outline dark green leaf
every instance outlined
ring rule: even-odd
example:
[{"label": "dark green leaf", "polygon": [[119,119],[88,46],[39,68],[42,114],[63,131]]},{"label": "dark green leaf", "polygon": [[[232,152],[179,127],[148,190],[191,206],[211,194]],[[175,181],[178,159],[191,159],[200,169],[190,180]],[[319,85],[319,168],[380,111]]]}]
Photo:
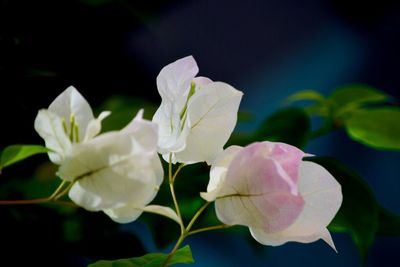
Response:
[{"label": "dark green leaf", "polygon": [[[89,265],[88,267],[160,267],[168,256],[168,254],[160,253],[150,253],[140,257],[127,259],[123,259],[112,261],[107,261],[103,260]],[[170,261],[168,265],[169,266],[173,264],[189,264],[194,263],[190,247],[187,245],[177,251]]]},{"label": "dark green leaf", "polygon": [[331,113],[335,120],[346,120],[349,115],[363,107],[369,104],[374,104],[381,103],[389,99],[389,96],[383,92],[364,84],[355,84],[337,88],[331,95],[329,99],[331,107]]},{"label": "dark green leaf", "polygon": [[342,108],[348,105],[359,106],[363,104],[378,103],[386,101],[390,97],[383,92],[379,90],[364,84],[353,84],[337,88],[331,95],[329,98],[338,108],[340,107]]},{"label": "dark green leaf", "polygon": [[334,219],[329,226],[329,230],[340,232],[349,232],[359,251],[361,257],[365,260],[367,252],[374,240],[375,234],[378,228],[378,205],[371,189],[367,183],[358,175],[353,171],[335,159],[328,157],[310,157],[304,159],[306,160],[314,162],[326,168],[337,180],[342,185],[343,201],[342,206]]},{"label": "dark green leaf", "polygon": [[395,108],[385,107],[383,108],[379,108],[364,110],[360,110],[354,113],[349,119],[345,121],[345,125],[347,132],[351,138],[373,148],[380,149],[400,150],[400,108]]},{"label": "dark green leaf", "polygon": [[395,214],[388,210],[384,208],[380,207],[379,212],[379,225],[378,229],[377,234],[381,235],[390,236],[400,236],[400,216],[396,214]]},{"label": "dark green leaf", "polygon": [[263,122],[261,126],[256,133],[256,139],[260,141],[268,140],[269,141],[277,141],[286,143],[302,148],[307,142],[308,137],[310,130],[310,121],[309,117],[305,111],[301,108],[289,107],[281,110],[273,114]]},{"label": "dark green leaf", "polygon": [[0,164],[0,169],[16,163],[34,155],[48,152],[48,149],[42,146],[38,145],[13,145],[6,147],[3,151],[1,155]]},{"label": "dark green leaf", "polygon": [[312,90],[303,90],[289,96],[285,101],[290,103],[292,102],[308,100],[315,101],[319,102],[325,100],[325,98],[323,95],[316,91]]}]

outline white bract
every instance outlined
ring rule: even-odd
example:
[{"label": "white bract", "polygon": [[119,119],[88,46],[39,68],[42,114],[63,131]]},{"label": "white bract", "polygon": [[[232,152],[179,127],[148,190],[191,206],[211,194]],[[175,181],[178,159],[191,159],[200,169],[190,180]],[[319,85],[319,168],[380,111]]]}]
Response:
[{"label": "white bract", "polygon": [[305,154],[300,150],[294,147],[283,143],[262,142],[252,144],[246,147],[231,146],[222,152],[212,165],[207,193],[201,193],[202,197],[208,201],[215,201],[217,217],[224,223],[230,225],[243,225],[248,226],[253,237],[262,244],[276,246],[291,241],[307,243],[322,239],[335,249],[332,239],[326,227],[334,217],[341,205],[342,195],[340,185],[328,171],[316,163],[301,161]]},{"label": "white bract", "polygon": [[145,206],[153,200],[163,179],[163,169],[157,153],[157,127],[154,123],[142,119],[141,111],[132,122],[121,131],[104,133],[89,141],[72,146],[66,155],[63,163],[59,169],[58,174],[62,179],[74,182],[68,196],[77,204],[91,211],[103,211],[117,222],[124,223],[133,221],[142,213]]},{"label": "white bract", "polygon": [[210,164],[215,159],[216,155],[222,151],[236,124],[238,108],[243,94],[226,83],[220,82],[214,82],[207,78],[203,77],[195,77],[199,71],[197,65],[192,55],[178,60],[164,67],[161,71],[157,78],[157,87],[162,100],[161,104],[153,117],[153,121],[159,125],[159,138],[158,143],[159,151],[165,160],[169,162],[169,156],[171,152],[173,163],[179,162],[188,164],[205,161]]},{"label": "white bract", "polygon": [[51,103],[48,109],[40,110],[35,121],[35,129],[45,141],[46,147],[50,149],[49,158],[55,163],[60,165],[57,174],[60,178],[71,183],[69,194],[70,199],[78,205],[90,211],[103,211],[116,222],[123,223],[134,221],[143,211],[161,214],[177,221],[176,214],[169,208],[154,205],[146,207],[155,197],[163,178],[163,169],[157,153],[157,145],[158,137],[156,124],[142,119],[143,111],[141,110],[133,120],[122,130],[104,133],[99,135],[101,128],[101,120],[110,114],[104,111],[96,120],[88,103],[75,88],[69,87]]},{"label": "white bract", "polygon": [[48,154],[51,161],[56,164],[61,164],[65,156],[66,151],[70,148],[73,143],[86,142],[101,132],[101,121],[111,113],[107,111],[101,113],[97,119],[94,116],[91,107],[83,96],[71,85],[51,103],[48,109],[43,109],[39,111],[34,124],[35,129],[38,133],[45,141],[46,146],[50,151]]}]

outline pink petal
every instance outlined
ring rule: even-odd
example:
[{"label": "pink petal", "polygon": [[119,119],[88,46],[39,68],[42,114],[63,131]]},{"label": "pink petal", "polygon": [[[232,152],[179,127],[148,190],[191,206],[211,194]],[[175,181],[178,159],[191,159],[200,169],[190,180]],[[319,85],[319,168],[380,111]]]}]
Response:
[{"label": "pink petal", "polygon": [[299,172],[299,167],[303,157],[306,156],[304,152],[294,146],[283,143],[274,143],[266,141],[262,143],[269,147],[270,153],[270,157],[277,161],[291,178],[295,184],[298,180]]},{"label": "pink petal", "polygon": [[301,213],[304,203],[303,199],[300,195],[296,194],[297,190],[296,186],[277,161],[269,157],[264,143],[255,143],[245,148],[237,154],[229,166],[224,185],[216,202],[217,217],[226,224],[238,224],[261,228],[268,232],[273,232],[283,230],[292,224]]}]

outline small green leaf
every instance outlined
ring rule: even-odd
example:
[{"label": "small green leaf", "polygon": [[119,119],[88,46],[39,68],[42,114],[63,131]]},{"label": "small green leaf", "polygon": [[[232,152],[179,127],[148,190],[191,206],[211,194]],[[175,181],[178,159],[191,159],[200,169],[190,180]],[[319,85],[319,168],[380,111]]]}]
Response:
[{"label": "small green leaf", "polygon": [[384,208],[380,207],[379,212],[379,225],[378,229],[377,234],[387,236],[400,236],[400,215],[395,214],[388,210]]},{"label": "small green leaf", "polygon": [[7,147],[3,150],[3,151],[1,155],[0,164],[0,169],[16,163],[34,155],[48,152],[48,148],[38,145],[12,145]]},{"label": "small green leaf", "polygon": [[273,114],[263,122],[261,126],[256,133],[256,139],[260,141],[268,140],[269,141],[275,141],[284,142],[301,148],[307,143],[308,137],[310,130],[310,121],[309,117],[305,111],[301,108],[289,107],[281,110]]},{"label": "small green leaf", "polygon": [[365,261],[367,252],[374,240],[378,227],[378,205],[371,189],[367,183],[357,174],[346,166],[333,158],[327,157],[307,157],[305,160],[314,162],[326,168],[337,180],[342,186],[343,202],[339,211],[329,226],[330,231],[343,232],[349,232],[359,251],[361,258]]},{"label": "small green leaf", "polygon": [[308,100],[320,102],[325,100],[325,98],[323,95],[316,91],[312,90],[303,90],[291,95],[290,96],[286,98],[285,102],[292,103],[292,102]]},{"label": "small green leaf", "polygon": [[383,102],[389,99],[389,96],[383,92],[377,89],[364,84],[351,84],[353,85],[348,85],[337,88],[330,96],[329,99],[339,107],[343,107],[347,105],[359,105],[371,103],[378,103]]},{"label": "small green leaf", "polygon": [[360,110],[351,115],[349,119],[345,121],[345,125],[347,132],[351,138],[359,142],[376,149],[400,150],[400,108],[382,107],[384,108],[379,108],[364,110]]},{"label": "small green leaf", "polygon": [[332,106],[332,115],[337,119],[346,119],[347,115],[358,110],[362,107],[366,105],[371,104],[381,103],[389,99],[389,96],[383,92],[364,84],[354,84],[337,88],[331,95],[328,99],[329,99],[330,103]]},{"label": "small green leaf", "polygon": [[[102,260],[92,264],[88,265],[88,267],[160,267],[168,256],[168,254],[160,253],[150,253],[140,257],[133,258],[127,259],[123,259],[112,261],[108,261]],[[178,250],[174,256],[171,259],[168,265],[169,266],[173,264],[189,264],[194,263],[190,247],[188,245]]]}]

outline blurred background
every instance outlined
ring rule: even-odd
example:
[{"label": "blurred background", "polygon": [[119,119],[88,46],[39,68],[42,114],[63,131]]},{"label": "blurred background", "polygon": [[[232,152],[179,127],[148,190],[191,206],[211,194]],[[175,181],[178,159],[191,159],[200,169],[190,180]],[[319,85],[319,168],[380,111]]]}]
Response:
[{"label": "blurred background", "polygon": [[[70,0],[46,1],[0,0],[0,63],[1,117],[0,148],[15,143],[43,143],[33,130],[33,122],[38,110],[47,107],[54,98],[70,85],[74,85],[94,107],[101,105],[112,96],[123,95],[139,98],[146,102],[156,104],[160,101],[155,82],[156,76],[162,67],[184,56],[194,55],[200,69],[200,75],[227,82],[244,92],[241,109],[253,113],[253,120],[238,126],[239,131],[252,131],[270,114],[283,106],[284,99],[289,95],[303,89],[314,89],[326,95],[339,86],[351,83],[366,83],[400,99],[400,5],[398,1],[318,0],[291,1],[287,0],[176,0],[168,1],[94,0]],[[119,227],[102,214],[77,213],[66,210],[61,211],[42,206],[0,207],[1,246],[0,255],[4,260],[4,266],[17,266],[28,263],[43,266],[82,266],[94,260],[137,256],[149,251],[168,251],[168,247],[159,247],[154,241],[145,223],[141,221]],[[189,239],[196,262],[193,266],[327,266],[361,266],[361,261],[349,235],[333,234],[339,255],[321,241],[307,245],[292,243],[276,248],[259,246],[255,249],[245,238],[218,232],[193,237]],[[399,153],[373,150],[352,141],[341,131],[309,142],[306,152],[337,157],[361,174],[373,188],[376,197],[383,206],[400,213],[400,185],[398,173]],[[377,237],[364,266],[397,266],[400,248],[400,237]],[[14,189],[22,182],[8,183],[9,177],[28,177],[38,162],[45,160],[45,155],[3,173],[0,192],[2,197],[17,198],[22,195]],[[49,171],[45,168],[37,175],[45,176]]]}]

